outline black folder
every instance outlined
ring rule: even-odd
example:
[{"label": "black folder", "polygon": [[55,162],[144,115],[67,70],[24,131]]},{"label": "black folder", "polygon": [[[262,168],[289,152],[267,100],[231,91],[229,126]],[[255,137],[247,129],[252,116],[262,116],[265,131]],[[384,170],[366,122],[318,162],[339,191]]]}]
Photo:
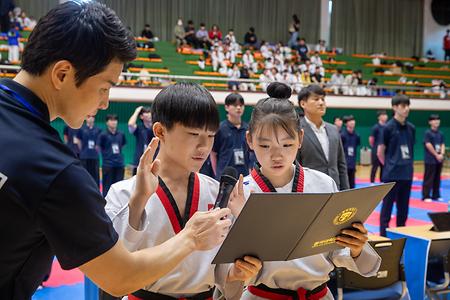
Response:
[{"label": "black folder", "polygon": [[351,228],[351,223],[360,222],[364,223],[369,216],[379,203],[393,187],[395,183],[386,183],[379,185],[331,193],[310,194],[306,193],[252,193],[235,222],[213,261],[212,264],[230,263],[246,255],[250,255],[258,258],[263,261],[285,261],[343,248],[335,243],[335,237],[345,228]]}]

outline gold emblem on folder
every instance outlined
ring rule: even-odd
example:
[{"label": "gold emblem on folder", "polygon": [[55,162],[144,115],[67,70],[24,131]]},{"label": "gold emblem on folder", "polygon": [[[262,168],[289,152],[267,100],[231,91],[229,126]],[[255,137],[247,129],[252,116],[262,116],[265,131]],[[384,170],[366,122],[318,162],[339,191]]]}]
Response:
[{"label": "gold emblem on folder", "polygon": [[340,225],[345,223],[354,217],[357,211],[357,208],[353,207],[352,207],[344,210],[340,213],[334,218],[333,223],[335,225]]}]

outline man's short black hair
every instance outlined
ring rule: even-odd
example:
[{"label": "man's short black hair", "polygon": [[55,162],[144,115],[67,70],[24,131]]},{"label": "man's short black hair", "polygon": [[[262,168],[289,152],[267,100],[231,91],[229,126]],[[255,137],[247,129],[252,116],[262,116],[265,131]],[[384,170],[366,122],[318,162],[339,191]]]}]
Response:
[{"label": "man's short black hair", "polygon": [[325,96],[326,94],[323,88],[316,84],[312,84],[302,89],[298,94],[298,101],[300,105],[300,101],[307,101],[311,94],[312,95],[313,94]]},{"label": "man's short black hair", "polygon": [[255,28],[254,27],[250,27],[249,30],[250,32],[254,33],[255,32]]},{"label": "man's short black hair", "polygon": [[396,95],[392,98],[391,103],[392,106],[396,106],[402,104],[410,105],[410,98],[403,94],[399,94],[397,95]]},{"label": "man's short black hair", "polygon": [[244,105],[244,99],[241,94],[237,93],[230,93],[225,99],[225,105],[232,105],[239,104]]},{"label": "man's short black hair", "polygon": [[343,123],[345,124],[349,121],[355,120],[354,116],[352,115],[347,115],[343,117]]},{"label": "man's short black hair", "polygon": [[432,114],[430,115],[428,120],[430,121],[435,120],[440,120],[440,116],[437,114]]},{"label": "man's short black hair", "polygon": [[153,123],[159,122],[169,130],[177,123],[186,127],[206,129],[216,132],[219,127],[219,113],[215,102],[209,91],[199,84],[187,82],[179,82],[164,89],[155,97],[151,110]]},{"label": "man's short black hair", "polygon": [[386,110],[378,110],[377,113],[377,117],[380,117],[382,115],[387,115],[387,114]]},{"label": "man's short black hair", "polygon": [[333,118],[333,122],[335,122],[337,119],[342,120],[342,117],[340,116],[336,116]]},{"label": "man's short black hair", "polygon": [[61,60],[67,60],[73,65],[76,71],[76,85],[80,86],[86,79],[101,72],[114,60],[125,62],[133,60],[136,56],[136,45],[133,35],[123,24],[114,11],[102,4],[95,1],[82,3],[69,1],[57,6],[48,12],[46,16],[42,17],[32,32],[25,47],[22,58],[22,68],[30,74],[38,76],[43,74],[51,64]]},{"label": "man's short black hair", "polygon": [[111,120],[117,120],[118,122],[118,116],[115,114],[107,114],[105,118],[106,123],[107,122]]},{"label": "man's short black hair", "polygon": [[200,23],[200,27],[205,27],[205,23],[201,22],[203,23]]}]

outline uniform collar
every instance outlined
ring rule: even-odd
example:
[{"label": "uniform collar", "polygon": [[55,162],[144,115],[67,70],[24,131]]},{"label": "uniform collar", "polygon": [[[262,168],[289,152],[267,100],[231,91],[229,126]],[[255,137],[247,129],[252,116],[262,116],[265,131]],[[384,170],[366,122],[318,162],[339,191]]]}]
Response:
[{"label": "uniform collar", "polygon": [[[30,90],[22,85],[13,80],[9,79],[0,79],[0,84],[4,85],[12,90],[25,100],[36,110],[41,114],[43,119],[48,123],[50,123],[50,118],[48,108],[46,104],[35,94]],[[18,106],[23,106],[18,102],[16,102]],[[13,98],[16,97],[13,95],[9,95]]]}]

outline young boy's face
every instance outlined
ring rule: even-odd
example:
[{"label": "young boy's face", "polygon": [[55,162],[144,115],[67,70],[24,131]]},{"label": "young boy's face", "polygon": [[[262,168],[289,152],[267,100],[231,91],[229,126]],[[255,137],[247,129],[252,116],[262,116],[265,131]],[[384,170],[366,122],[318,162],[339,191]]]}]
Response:
[{"label": "young boy's face", "polygon": [[355,120],[351,120],[347,121],[346,125],[347,129],[351,131],[354,130],[356,124]]},{"label": "young boy's face", "polygon": [[211,151],[213,146],[214,138],[216,132],[208,130],[205,128],[202,129],[198,128],[187,127],[177,123],[169,130],[164,130],[164,136],[161,140],[162,146],[161,150],[174,162],[183,167],[183,168],[192,172],[198,172],[207,158]]},{"label": "young boy's face", "polygon": [[291,165],[295,160],[303,139],[303,130],[300,131],[297,137],[290,136],[281,126],[277,126],[275,130],[269,126],[267,126],[252,134],[247,133],[247,142],[249,146],[255,153],[257,160],[261,165],[265,175],[269,177],[272,176],[281,176],[290,171]]},{"label": "young boy's face", "polygon": [[113,130],[117,129],[118,120],[113,119],[109,119],[106,123],[107,127],[111,130]]},{"label": "young boy's face", "polygon": [[231,105],[226,105],[225,108],[226,112],[231,116],[235,118],[241,118],[243,114],[245,107],[245,105],[241,103],[237,102]]},{"label": "young boy's face", "polygon": [[395,105],[394,104],[393,109],[396,115],[400,116],[404,118],[407,118],[409,115],[410,110],[410,106],[408,104],[400,103],[402,104]]},{"label": "young boy's face", "polygon": [[144,112],[146,113],[142,113],[140,117],[143,122],[146,123],[150,123],[152,121],[151,117],[151,113],[149,112]]},{"label": "young boy's face", "polygon": [[430,127],[433,128],[439,128],[440,124],[440,120],[438,119],[436,120],[430,120],[429,123]]},{"label": "young boy's face", "polygon": [[386,114],[381,114],[378,118],[379,121],[385,123],[387,121],[388,117],[388,115]]}]

